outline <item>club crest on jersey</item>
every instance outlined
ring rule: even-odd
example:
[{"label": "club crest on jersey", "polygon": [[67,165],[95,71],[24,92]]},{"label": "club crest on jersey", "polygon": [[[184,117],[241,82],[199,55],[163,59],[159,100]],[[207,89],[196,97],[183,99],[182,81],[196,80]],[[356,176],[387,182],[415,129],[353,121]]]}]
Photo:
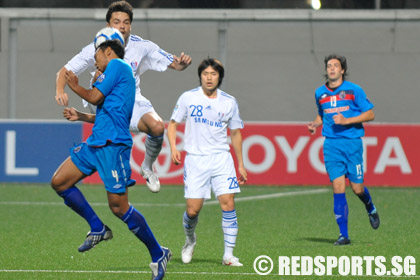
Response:
[{"label": "club crest on jersey", "polygon": [[138,63],[135,61],[130,63],[131,67],[134,71],[137,69]]},{"label": "club crest on jersey", "polygon": [[100,83],[102,83],[105,78],[105,74],[101,74],[97,79],[96,81]]},{"label": "club crest on jersey", "polygon": [[344,99],[346,95],[346,93],[343,89],[339,94],[340,99]]}]

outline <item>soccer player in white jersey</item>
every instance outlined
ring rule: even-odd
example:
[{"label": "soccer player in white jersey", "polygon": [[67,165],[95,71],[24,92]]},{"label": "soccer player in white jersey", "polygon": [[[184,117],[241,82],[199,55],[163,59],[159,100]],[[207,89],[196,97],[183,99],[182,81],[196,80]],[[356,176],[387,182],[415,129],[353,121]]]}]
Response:
[{"label": "soccer player in white jersey", "polygon": [[[141,165],[140,172],[145,179],[148,187],[153,192],[158,192],[160,189],[160,183],[158,177],[154,172],[152,167],[158,156],[162,147],[164,131],[164,122],[154,109],[150,101],[141,95],[140,84],[140,75],[149,70],[153,70],[161,72],[169,68],[181,71],[191,64],[191,57],[183,53],[178,57],[166,52],[153,42],[145,40],[138,36],[131,34],[131,25],[133,18],[133,8],[127,1],[118,1],[112,3],[109,7],[106,16],[107,26],[113,27],[119,30],[123,35],[126,43],[124,60],[132,67],[136,82],[136,98],[132,118],[130,122],[130,130],[133,132],[143,132],[147,134],[145,144],[146,150],[144,160]],[[92,77],[100,75],[96,72],[94,55],[95,53],[93,42],[82,49],[80,53],[73,57],[65,66],[61,68],[57,74],[56,85],[56,100],[59,105],[68,106],[68,95],[64,92],[65,84],[65,74],[67,70],[70,70],[78,76],[87,69],[91,73]],[[85,116],[84,117],[93,118],[94,116]],[[84,114],[79,112],[78,115]]]},{"label": "soccer player in white jersey", "polygon": [[[224,249],[223,264],[231,266],[242,266],[238,258],[233,255],[238,229],[234,198],[235,194],[240,192],[239,185],[245,183],[247,179],[247,173],[244,167],[242,152],[242,136],[240,131],[243,127],[243,123],[240,117],[238,105],[235,98],[219,89],[224,76],[224,68],[220,61],[210,58],[202,61],[198,68],[201,86],[183,93],[178,100],[172,115],[167,134],[170,145],[172,161],[176,164],[181,164],[181,155],[176,142],[176,133],[177,127],[182,121],[186,122],[184,141],[184,148],[187,153],[184,163],[184,176],[186,207],[183,217],[184,231],[186,235],[186,241],[181,254],[183,263],[190,263],[196,243],[195,229],[198,222],[198,216],[205,199],[209,199],[211,190],[219,201],[222,212],[222,227],[224,234]],[[237,178],[234,164],[227,139],[227,131],[228,127],[238,163],[239,178]]]}]

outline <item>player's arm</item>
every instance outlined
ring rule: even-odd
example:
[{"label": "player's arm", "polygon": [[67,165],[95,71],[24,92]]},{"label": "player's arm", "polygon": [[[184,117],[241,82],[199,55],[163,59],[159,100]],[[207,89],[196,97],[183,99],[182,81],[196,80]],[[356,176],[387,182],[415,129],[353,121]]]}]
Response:
[{"label": "player's arm", "polygon": [[317,127],[321,126],[323,123],[322,118],[318,113],[316,117],[312,122],[307,125],[308,129],[311,134],[315,134]]},{"label": "player's arm", "polygon": [[242,146],[242,136],[240,130],[241,129],[234,129],[230,131],[231,142],[238,162],[238,171],[240,175],[238,179],[238,183],[240,184],[244,184],[247,180],[247,173],[245,169],[243,161]]},{"label": "player's arm", "polygon": [[179,57],[173,55],[174,60],[173,61],[168,67],[176,70],[181,71],[188,67],[191,63],[192,60],[190,56],[185,54],[183,51]]},{"label": "player's arm", "polygon": [[94,105],[98,105],[102,103],[105,97],[104,96],[98,89],[94,87],[94,88],[88,90],[79,85],[77,76],[71,71],[66,70],[65,75],[65,79],[67,84],[75,93],[88,102]]},{"label": "player's arm", "polygon": [[84,113],[77,110],[74,107],[70,108],[69,108],[68,107],[63,110],[63,115],[67,120],[72,121],[81,121],[90,123],[94,123],[96,118],[96,115],[94,114]]},{"label": "player's arm", "polygon": [[64,106],[68,106],[68,95],[64,90],[66,83],[65,74],[67,70],[65,67],[63,67],[57,72],[56,77],[56,94],[55,98],[58,105]]},{"label": "player's arm", "polygon": [[375,115],[372,109],[371,109],[367,111],[360,114],[360,115],[348,118],[345,118],[339,111],[336,116],[335,114],[333,117],[333,119],[335,124],[346,125],[361,123],[370,121],[374,120]]},{"label": "player's arm", "polygon": [[176,134],[177,128],[179,124],[173,120],[171,120],[168,126],[167,133],[168,140],[170,145],[171,154],[171,158],[173,162],[173,163],[177,165],[181,163],[181,155],[180,151],[177,150],[176,143]]}]

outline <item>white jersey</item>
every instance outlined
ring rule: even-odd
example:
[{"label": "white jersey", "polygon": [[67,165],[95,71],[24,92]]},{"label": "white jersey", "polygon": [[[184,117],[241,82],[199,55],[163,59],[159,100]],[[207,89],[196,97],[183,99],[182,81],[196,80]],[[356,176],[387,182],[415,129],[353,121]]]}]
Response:
[{"label": "white jersey", "polygon": [[[169,65],[173,62],[173,56],[163,50],[156,44],[150,41],[142,39],[142,38],[136,35],[130,35],[125,47],[125,54],[124,59],[132,68],[136,83],[136,100],[141,98],[140,81],[140,75],[149,70],[153,70],[161,72],[165,71]],[[68,70],[70,70],[78,76],[87,69],[93,77],[96,71],[94,55],[95,53],[93,42],[82,49],[80,53],[73,57],[64,67]]]},{"label": "white jersey", "polygon": [[240,117],[238,105],[236,99],[232,96],[217,88],[217,98],[210,98],[206,96],[201,87],[199,87],[183,93],[178,100],[172,115],[170,119],[180,124],[184,119],[186,123],[184,138],[184,148],[188,154],[195,155],[209,155],[229,151],[229,145],[227,141],[227,128],[231,129],[242,129],[244,126]]}]

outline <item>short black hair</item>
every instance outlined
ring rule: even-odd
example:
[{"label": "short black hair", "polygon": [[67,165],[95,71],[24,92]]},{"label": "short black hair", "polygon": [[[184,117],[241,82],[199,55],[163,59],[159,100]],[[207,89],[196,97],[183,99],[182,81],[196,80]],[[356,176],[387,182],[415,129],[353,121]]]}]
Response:
[{"label": "short black hair", "polygon": [[112,13],[117,12],[123,12],[128,14],[130,19],[130,24],[133,20],[133,8],[130,3],[129,3],[125,1],[119,1],[111,3],[109,7],[106,15],[106,19],[107,23],[110,23],[110,18],[111,20]]},{"label": "short black hair", "polygon": [[224,77],[224,68],[222,64],[219,60],[212,58],[209,58],[205,59],[199,64],[198,69],[198,74],[200,82],[200,86],[201,84],[201,74],[204,70],[205,69],[210,66],[219,73],[219,79],[218,86],[219,88],[222,83],[222,81]]},{"label": "short black hair", "polygon": [[117,39],[112,39],[114,40],[108,40],[100,44],[97,49],[100,49],[104,51],[107,47],[111,47],[111,48],[120,59],[123,59],[125,54],[125,49],[121,42]]},{"label": "short black hair", "polygon": [[[341,66],[341,67],[344,71],[342,77],[344,81],[347,75],[348,77],[347,66],[347,61],[345,56],[341,56],[336,54],[330,54],[324,58],[325,70],[327,69],[327,65],[329,60],[333,59],[337,59],[340,62]],[[328,76],[329,75],[325,74],[325,77],[328,81]]]}]

